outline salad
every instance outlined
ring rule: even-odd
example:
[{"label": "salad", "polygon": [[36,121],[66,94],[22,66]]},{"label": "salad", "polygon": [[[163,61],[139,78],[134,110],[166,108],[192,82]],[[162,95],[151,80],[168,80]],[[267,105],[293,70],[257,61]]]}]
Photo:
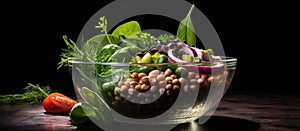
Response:
[{"label": "salad", "polygon": [[[68,48],[63,50],[61,54],[61,61],[59,64],[59,68],[63,66],[71,67],[83,77],[75,81],[75,85],[81,92],[85,102],[81,102],[75,105],[70,114],[73,123],[82,123],[90,117],[94,117],[99,116],[100,121],[107,121],[111,120],[109,114],[110,110],[106,107],[110,107],[117,112],[126,116],[140,119],[153,117],[163,113],[173,105],[181,91],[187,94],[199,91],[196,102],[192,108],[198,108],[202,106],[208,94],[212,80],[219,84],[227,83],[225,79],[228,74],[225,70],[225,65],[221,62],[221,57],[215,56],[212,49],[200,49],[196,47],[196,36],[194,32],[191,16],[194,6],[193,5],[187,15],[181,22],[178,28],[176,36],[165,34],[160,35],[156,37],[146,32],[142,31],[138,21],[131,21],[118,26],[110,35],[107,30],[108,22],[104,16],[100,18],[96,28],[99,28],[102,34],[95,36],[88,40],[77,44],[65,36],[63,37]],[[125,69],[113,63],[125,63],[129,65],[129,69]],[[86,64],[79,65],[83,62],[94,63],[90,70],[85,68]],[[84,109],[95,113],[87,113],[82,111]],[[97,94],[101,94],[101,98],[97,98]],[[90,79],[96,76],[96,81]],[[81,85],[76,83],[76,81],[80,81]],[[92,90],[89,86],[95,87]]]}]

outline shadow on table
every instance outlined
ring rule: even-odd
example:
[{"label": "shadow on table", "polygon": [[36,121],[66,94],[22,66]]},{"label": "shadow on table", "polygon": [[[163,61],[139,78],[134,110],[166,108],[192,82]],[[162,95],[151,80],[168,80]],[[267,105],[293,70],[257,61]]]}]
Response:
[{"label": "shadow on table", "polygon": [[[228,117],[220,116],[212,116],[206,123],[201,125],[196,121],[189,123],[180,124],[175,126],[171,131],[210,131],[229,130],[233,131],[237,130],[242,131],[253,131],[257,130],[260,126],[259,123],[243,119],[237,118]],[[102,130],[95,125],[91,123],[83,125],[81,125],[77,126],[77,130]],[[127,125],[123,123],[124,127],[125,130],[127,126],[128,127],[137,126],[138,129],[138,125]],[[165,127],[161,125],[159,125],[159,126],[163,131]],[[153,128],[151,129],[155,128],[151,126],[148,127],[147,125],[147,129],[144,130],[150,129]]]}]

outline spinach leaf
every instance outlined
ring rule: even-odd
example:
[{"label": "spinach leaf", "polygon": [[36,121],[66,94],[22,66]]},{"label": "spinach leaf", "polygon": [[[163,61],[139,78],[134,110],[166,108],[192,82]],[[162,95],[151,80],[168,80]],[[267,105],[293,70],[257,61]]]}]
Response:
[{"label": "spinach leaf", "polygon": [[100,62],[109,62],[109,59],[111,55],[115,53],[116,49],[117,50],[121,48],[117,45],[113,44],[109,44],[107,45],[106,45],[100,50],[99,51],[97,54],[97,60],[95,61]]},{"label": "spinach leaf", "polygon": [[191,14],[194,8],[194,5],[192,5],[192,6],[186,17],[183,19],[179,25],[177,32],[177,38],[181,40],[182,41],[186,41],[188,45],[193,46],[195,47],[196,45],[196,36],[194,32],[194,28],[191,18]]},{"label": "spinach leaf", "polygon": [[135,54],[141,51],[142,51],[142,49],[136,46],[132,46],[130,47],[125,47],[118,50],[111,56],[113,62],[130,62]]},{"label": "spinach leaf", "polygon": [[98,47],[94,49],[96,49],[101,50],[105,45],[110,44],[108,38],[110,39],[112,43],[112,44],[116,44],[117,45],[121,42],[120,39],[117,38],[109,34],[108,35],[107,33],[108,39],[105,34],[99,34],[101,35],[97,35],[89,39],[86,44],[91,44],[98,45]]},{"label": "spinach leaf", "polygon": [[138,25],[138,22],[134,21],[129,21],[131,22],[128,22],[119,26],[112,32],[112,36],[117,37],[115,38],[119,38],[123,36],[123,37],[128,38],[134,38],[136,37],[135,34],[142,31],[141,30],[139,23]]}]

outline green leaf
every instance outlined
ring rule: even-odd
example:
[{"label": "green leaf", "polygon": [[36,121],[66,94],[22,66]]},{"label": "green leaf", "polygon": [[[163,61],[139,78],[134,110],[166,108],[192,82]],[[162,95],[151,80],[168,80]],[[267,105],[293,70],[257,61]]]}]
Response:
[{"label": "green leaf", "polygon": [[115,62],[130,62],[132,59],[136,54],[137,53],[143,50],[136,46],[132,46],[130,47],[124,47],[116,51],[111,57],[112,61]]},{"label": "green leaf", "polygon": [[107,124],[108,124],[113,120],[111,111],[109,107],[105,102],[98,94],[91,90],[86,87],[83,87],[82,90],[83,95],[86,101],[86,102],[95,107],[98,111],[97,112],[96,111],[97,115],[96,119],[99,119]]},{"label": "green leaf", "polygon": [[186,17],[182,20],[178,28],[177,33],[177,38],[182,41],[186,41],[188,45],[193,46],[195,47],[196,45],[196,37],[193,24],[191,18],[191,14],[194,8],[194,6],[193,4],[189,12]]},{"label": "green leaf", "polygon": [[141,32],[141,29],[139,23],[136,21],[132,21],[128,22],[119,26],[113,31],[112,36],[113,36],[117,38],[122,37],[120,36],[124,36],[126,38],[134,38],[136,37],[135,34]]}]

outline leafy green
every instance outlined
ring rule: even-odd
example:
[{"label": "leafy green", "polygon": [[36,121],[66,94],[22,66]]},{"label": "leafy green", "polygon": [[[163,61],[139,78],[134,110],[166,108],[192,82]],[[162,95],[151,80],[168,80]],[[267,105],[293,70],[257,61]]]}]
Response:
[{"label": "leafy green", "polygon": [[108,38],[109,38],[112,43],[118,45],[121,41],[117,38],[116,38],[109,34],[105,35],[106,34],[99,34],[101,35],[97,35],[89,39],[84,45],[85,46],[92,46],[92,48],[94,44],[94,47],[95,45],[94,50],[90,50],[93,51],[89,53],[95,53],[99,54],[99,51],[105,46],[109,44],[110,44]]},{"label": "leafy green", "polygon": [[113,44],[109,44],[105,46],[97,53],[97,62],[108,62],[112,61],[109,59],[111,59],[110,57],[117,51],[115,50],[119,50],[121,48],[117,45]]},{"label": "leafy green", "polygon": [[118,50],[110,57],[112,57],[112,61],[115,62],[130,62],[135,55],[137,53],[143,50],[136,46],[132,46],[130,47],[125,47]]},{"label": "leafy green", "polygon": [[23,89],[23,93],[21,94],[14,94],[0,95],[0,104],[9,104],[22,103],[35,104],[43,101],[44,97],[45,99],[51,91],[51,88],[48,86],[39,86],[38,84],[34,85],[35,84],[28,83],[28,86],[24,87]]},{"label": "leafy green", "polygon": [[131,22],[128,22],[119,26],[112,32],[112,36],[119,38],[119,37],[132,38],[136,38],[135,34],[141,32],[141,29],[138,22],[134,21],[129,21]]},{"label": "leafy green", "polygon": [[188,45],[193,46],[195,47],[196,45],[196,37],[193,24],[191,18],[191,14],[194,8],[194,5],[192,5],[192,6],[186,17],[183,19],[179,25],[177,32],[177,38],[183,41],[186,41]]}]

